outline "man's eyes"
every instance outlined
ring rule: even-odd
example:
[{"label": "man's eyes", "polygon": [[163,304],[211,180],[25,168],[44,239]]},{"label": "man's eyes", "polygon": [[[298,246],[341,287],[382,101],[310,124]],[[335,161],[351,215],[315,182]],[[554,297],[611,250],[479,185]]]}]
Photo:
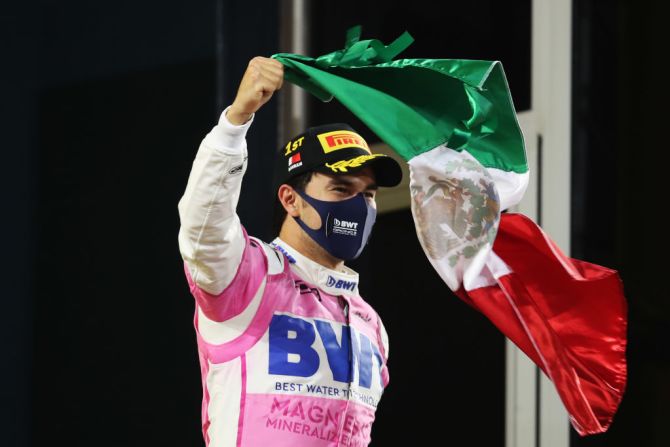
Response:
[{"label": "man's eyes", "polygon": [[[338,186],[330,188],[334,191],[339,193],[343,195],[351,195],[354,193],[349,188],[342,186]],[[374,198],[375,196],[375,192],[373,191],[366,191],[363,193],[365,197],[370,198]]]}]

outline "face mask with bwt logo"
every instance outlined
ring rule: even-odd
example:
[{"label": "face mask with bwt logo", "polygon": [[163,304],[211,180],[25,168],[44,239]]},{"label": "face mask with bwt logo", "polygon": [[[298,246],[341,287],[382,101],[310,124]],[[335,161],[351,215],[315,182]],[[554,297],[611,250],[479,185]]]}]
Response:
[{"label": "face mask with bwt logo", "polygon": [[360,255],[368,241],[371,231],[376,219],[376,209],[369,205],[362,192],[351,198],[340,201],[325,201],[313,198],[303,191],[298,191],[299,195],[314,208],[320,216],[322,224],[320,228],[315,230],[307,226],[299,217],[295,218],[297,222],[308,235],[331,255],[339,259],[346,260],[356,259]]}]

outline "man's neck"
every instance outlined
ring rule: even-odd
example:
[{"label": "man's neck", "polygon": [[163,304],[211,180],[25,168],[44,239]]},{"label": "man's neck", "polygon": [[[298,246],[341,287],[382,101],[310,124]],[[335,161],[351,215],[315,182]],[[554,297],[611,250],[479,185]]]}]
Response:
[{"label": "man's neck", "polygon": [[301,227],[291,218],[287,217],[280,231],[279,238],[307,258],[329,269],[338,271],[342,269],[343,261],[332,256],[303,231]]}]

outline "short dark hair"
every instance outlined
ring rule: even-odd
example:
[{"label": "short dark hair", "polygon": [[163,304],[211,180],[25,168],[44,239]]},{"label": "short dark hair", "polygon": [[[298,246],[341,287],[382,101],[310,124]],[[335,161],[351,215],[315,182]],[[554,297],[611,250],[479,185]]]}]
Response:
[{"label": "short dark hair", "polygon": [[[278,236],[287,214],[283,206],[276,195],[275,197],[273,215],[273,233]],[[295,189],[304,190],[307,185],[313,177],[314,171],[309,171],[298,175],[290,179],[284,183]]]}]

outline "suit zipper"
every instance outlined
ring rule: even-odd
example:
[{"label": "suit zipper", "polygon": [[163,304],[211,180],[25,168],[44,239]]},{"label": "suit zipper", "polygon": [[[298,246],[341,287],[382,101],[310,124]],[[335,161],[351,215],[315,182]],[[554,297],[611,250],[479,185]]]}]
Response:
[{"label": "suit zipper", "polygon": [[349,373],[349,381],[347,384],[347,397],[344,411],[341,416],[342,420],[341,420],[338,438],[338,445],[346,445],[342,442],[342,438],[345,420],[348,413],[349,403],[351,399],[351,392],[354,374],[353,365],[353,335],[350,324],[349,309],[349,303],[341,294],[338,297],[340,301],[345,319],[345,323],[348,331],[349,331],[349,347],[348,351]]}]

